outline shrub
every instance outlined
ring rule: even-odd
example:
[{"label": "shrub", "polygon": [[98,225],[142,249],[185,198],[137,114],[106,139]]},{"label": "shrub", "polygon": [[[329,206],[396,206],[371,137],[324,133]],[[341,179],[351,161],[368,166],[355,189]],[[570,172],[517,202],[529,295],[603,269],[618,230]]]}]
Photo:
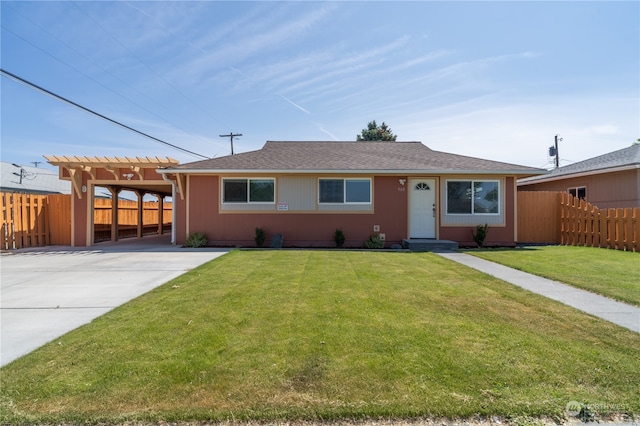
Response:
[{"label": "shrub", "polygon": [[342,247],[345,241],[345,236],[343,231],[339,228],[335,230],[333,239],[337,247]]},{"label": "shrub", "polygon": [[186,240],[184,246],[187,247],[196,248],[200,247],[205,246],[207,245],[208,241],[205,234],[200,232],[196,232],[189,235]]},{"label": "shrub", "polygon": [[379,249],[384,248],[385,243],[380,237],[378,234],[372,234],[369,238],[369,239],[364,242],[366,248],[373,249]]},{"label": "shrub", "polygon": [[483,224],[485,225],[477,225],[475,234],[472,230],[472,236],[474,241],[478,245],[479,249],[483,247],[483,244],[488,232],[488,224]]},{"label": "shrub", "polygon": [[264,230],[264,229],[257,227],[255,229],[255,233],[254,240],[257,246],[258,247],[262,247],[264,243],[266,238],[266,234]]}]

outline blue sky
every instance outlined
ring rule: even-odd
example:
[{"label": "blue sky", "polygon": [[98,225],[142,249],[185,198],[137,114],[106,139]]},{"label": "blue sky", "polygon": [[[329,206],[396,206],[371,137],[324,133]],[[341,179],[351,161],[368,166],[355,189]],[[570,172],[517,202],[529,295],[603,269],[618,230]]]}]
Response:
[{"label": "blue sky", "polygon": [[[235,153],[259,149],[268,140],[354,140],[369,121],[386,122],[401,141],[421,141],[431,149],[537,167],[552,167],[547,151],[557,133],[561,135],[560,156],[563,165],[629,146],[640,137],[640,2],[618,2],[440,2],[424,1],[402,2],[345,1],[317,2],[153,2],[123,1],[101,2],[1,2],[1,68],[84,106],[162,140],[209,157],[230,154],[229,142],[219,134],[243,133],[234,143]],[[184,163],[201,159],[125,130],[2,76],[1,81],[1,160],[26,165],[33,161],[43,161],[42,155],[170,156]]]}]

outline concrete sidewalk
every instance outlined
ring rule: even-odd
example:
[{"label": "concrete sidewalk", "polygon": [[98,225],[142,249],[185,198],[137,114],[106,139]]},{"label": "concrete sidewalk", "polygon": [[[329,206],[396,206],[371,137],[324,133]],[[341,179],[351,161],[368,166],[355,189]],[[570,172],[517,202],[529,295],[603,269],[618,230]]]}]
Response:
[{"label": "concrete sidewalk", "polygon": [[76,248],[56,246],[37,249],[18,250],[0,255],[1,298],[0,305],[0,365],[4,365],[56,338],[143,294],[199,265],[227,253],[227,249],[187,249],[161,243],[150,244],[146,236],[143,242],[135,239],[116,243],[108,243],[86,248]]},{"label": "concrete sidewalk", "polygon": [[530,291],[560,302],[592,315],[598,317],[636,332],[640,334],[640,308],[620,302],[555,281],[520,271],[464,253],[444,252],[436,254],[490,275]]}]

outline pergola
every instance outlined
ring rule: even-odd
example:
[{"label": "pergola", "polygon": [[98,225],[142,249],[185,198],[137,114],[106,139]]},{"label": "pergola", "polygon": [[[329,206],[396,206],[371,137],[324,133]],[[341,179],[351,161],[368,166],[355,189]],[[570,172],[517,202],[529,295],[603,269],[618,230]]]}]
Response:
[{"label": "pergola", "polygon": [[[157,172],[157,169],[178,165],[178,161],[168,157],[164,158],[158,157],[97,157],[75,156],[44,156],[49,163],[59,168],[59,175],[60,179],[71,181],[73,190],[71,208],[72,212],[71,239],[73,246],[89,246],[94,243],[93,238],[94,220],[93,216],[94,194],[94,187],[103,187],[109,190],[113,200],[117,200],[120,192],[126,190],[134,192],[138,198],[138,222],[137,237],[143,237],[143,197],[147,194],[158,196],[158,233],[162,234],[163,214],[163,199],[167,196],[175,196],[175,182]],[[118,240],[118,209],[112,206],[111,235],[111,241]],[[117,207],[117,202],[112,204]]]}]

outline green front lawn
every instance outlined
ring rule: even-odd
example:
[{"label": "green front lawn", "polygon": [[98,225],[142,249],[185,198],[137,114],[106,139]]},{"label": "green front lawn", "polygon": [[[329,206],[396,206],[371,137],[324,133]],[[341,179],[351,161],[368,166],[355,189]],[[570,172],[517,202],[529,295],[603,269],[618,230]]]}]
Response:
[{"label": "green front lawn", "polygon": [[477,415],[530,416],[564,416],[567,403],[573,400],[599,407],[598,411],[640,412],[640,335],[568,308],[432,254],[343,251],[286,251],[235,251],[190,272],[60,338],[1,369],[0,418],[1,422],[121,422],[126,420],[321,419],[380,417],[403,418],[426,416],[457,418]]},{"label": "green front lawn", "polygon": [[492,249],[467,251],[467,253],[517,269],[551,279],[562,282],[640,307],[640,253],[589,247],[561,246],[541,246],[515,249],[499,250]]}]

